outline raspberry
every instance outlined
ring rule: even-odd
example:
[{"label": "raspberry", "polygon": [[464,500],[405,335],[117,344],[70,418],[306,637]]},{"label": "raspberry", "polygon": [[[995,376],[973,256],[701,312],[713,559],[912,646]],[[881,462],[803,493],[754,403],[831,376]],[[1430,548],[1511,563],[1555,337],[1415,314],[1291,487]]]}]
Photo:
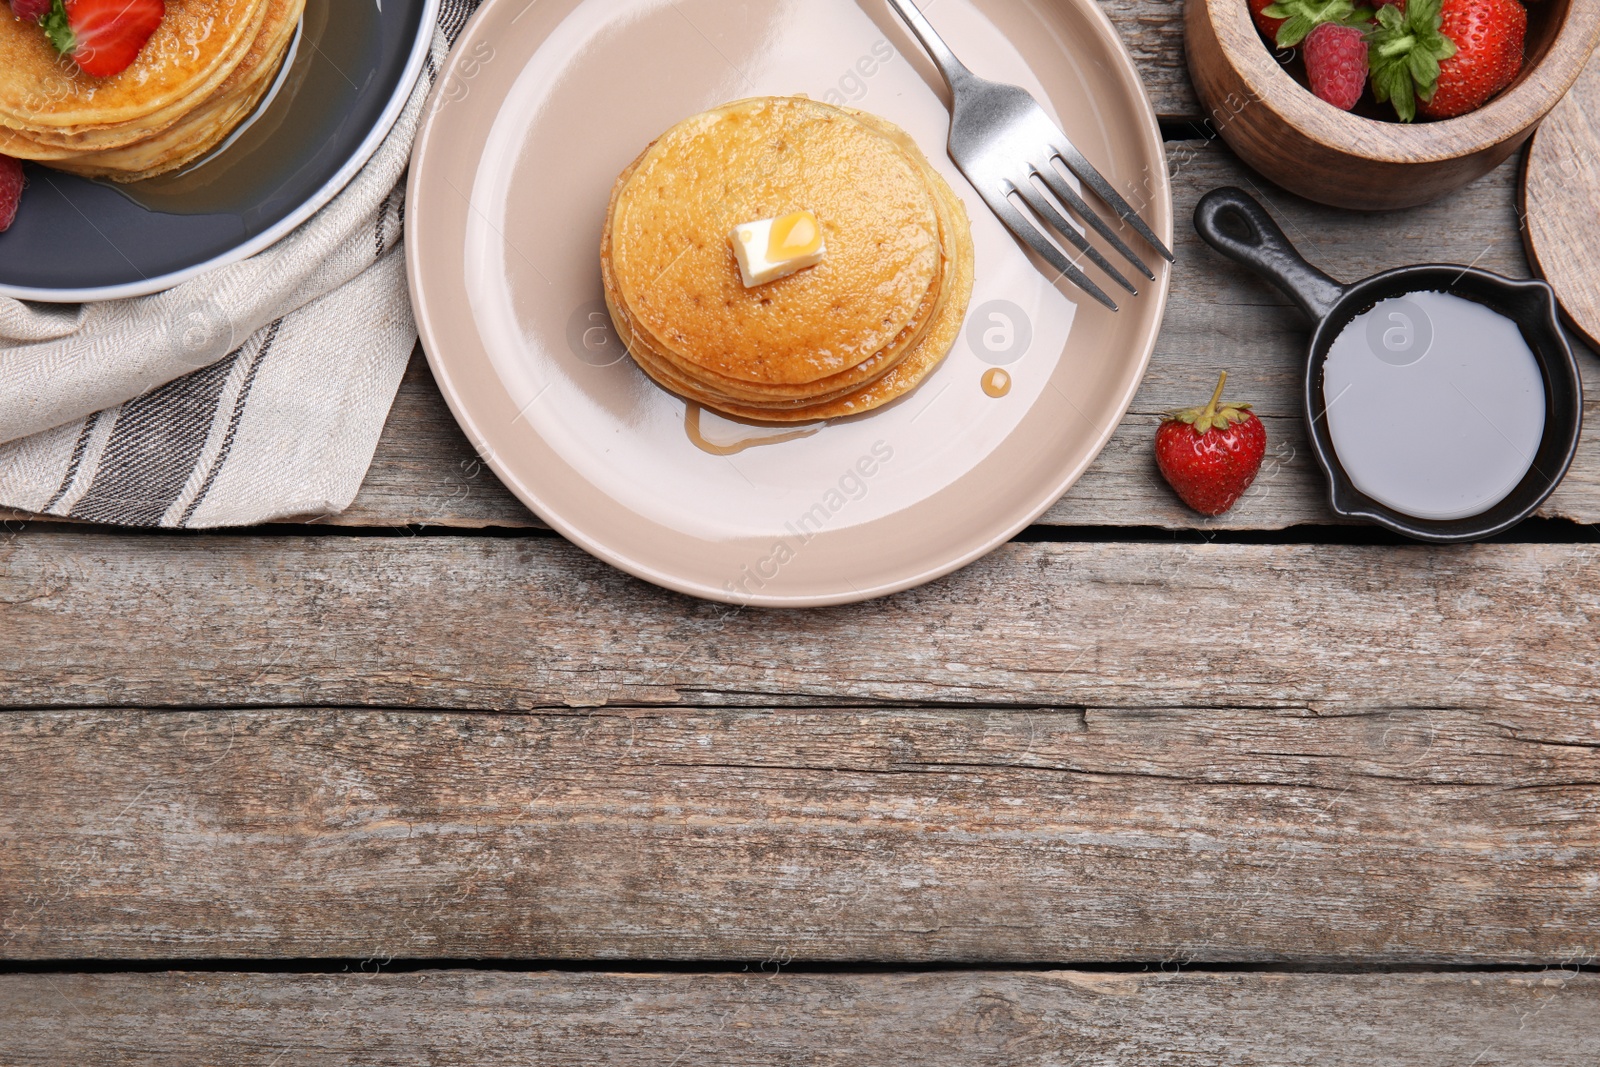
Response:
[{"label": "raspberry", "polygon": [[1304,41],[1304,57],[1312,91],[1321,99],[1343,110],[1350,111],[1363,95],[1368,75],[1368,47],[1365,34],[1358,28],[1325,22],[1313,29]]},{"label": "raspberry", "polygon": [[50,12],[52,7],[52,0],[10,0],[12,11],[17,18],[28,21],[37,22]]},{"label": "raspberry", "polygon": [[18,161],[8,156],[0,155],[0,234],[9,229],[15,217],[25,182],[22,166]]}]

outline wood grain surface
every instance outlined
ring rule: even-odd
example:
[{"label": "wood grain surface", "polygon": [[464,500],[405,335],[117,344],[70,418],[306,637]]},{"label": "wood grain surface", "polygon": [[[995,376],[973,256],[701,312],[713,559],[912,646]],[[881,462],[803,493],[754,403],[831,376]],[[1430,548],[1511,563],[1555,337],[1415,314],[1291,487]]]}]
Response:
[{"label": "wood grain surface", "polygon": [[1205,117],[1191,85],[1184,54],[1182,4],[1179,0],[1099,0],[1101,6],[1118,30],[1133,59],[1157,116],[1163,119],[1188,119]]},{"label": "wood grain surface", "polygon": [[[1045,526],[1155,526],[1170,529],[1274,529],[1336,522],[1304,431],[1300,390],[1308,326],[1281,293],[1205,248],[1190,225],[1194,205],[1205,192],[1224,184],[1241,184],[1264,200],[1305,253],[1335,277],[1351,281],[1392,267],[1425,260],[1466,263],[1516,277],[1528,277],[1529,267],[1516,233],[1519,209],[1517,168],[1506,165],[1444,201],[1401,214],[1372,216],[1327,208],[1283,192],[1247,171],[1220,141],[1171,141],[1168,151],[1178,218],[1173,296],[1144,385],[1109,446],[1077,486],[1040,520]],[[419,353],[406,375],[367,478],[350,510],[321,521],[340,526],[543,527],[478,459],[451,417]],[[1154,467],[1150,443],[1163,412],[1204,402],[1222,369],[1262,415],[1269,432],[1269,457],[1255,489],[1227,515],[1213,519],[1196,515],[1178,502]],[[1165,85],[1189,92],[1182,59],[1180,5],[1174,0],[1121,0],[1105,4],[1139,63],[1160,109]],[[1541,515],[1600,523],[1600,440],[1589,434],[1563,487],[1544,505]],[[1591,395],[1590,419],[1600,417],[1600,363],[1586,350],[1578,358]]]},{"label": "wood grain surface", "polygon": [[838,708],[610,709],[507,715],[308,708],[226,712],[62,711],[0,714],[0,953],[11,959],[261,957],[1013,962],[1089,961],[1562,964],[1600,958],[1600,720],[1585,710],[1441,708],[1306,709]]},{"label": "wood grain surface", "polygon": [[491,974],[431,971],[399,975],[277,976],[185,973],[123,976],[47,975],[0,978],[0,1003],[8,1004],[8,1062],[20,1067],[126,1065],[414,1064],[645,1065],[897,1064],[1020,1067],[1127,1065],[1207,1067],[1413,1067],[1420,1063],[1486,1067],[1590,1067],[1600,1055],[1600,977],[1574,974],[1373,975],[1108,974],[1083,972],[812,975]]},{"label": "wood grain surface", "polygon": [[[1264,199],[1305,253],[1338,278],[1352,281],[1389,268],[1423,260],[1468,263],[1515,277],[1530,276],[1517,230],[1517,170],[1505,166],[1446,201],[1400,215],[1368,216],[1320,207],[1251,177],[1219,143],[1200,140],[1168,144],[1179,221],[1173,296],[1149,372],[1129,415],[1087,475],[1041,521],[1056,526],[1156,526],[1173,529],[1273,529],[1335,522],[1304,428],[1301,396],[1307,325],[1288,300],[1267,284],[1203,247],[1189,222],[1200,195],[1223,184],[1240,184]],[[429,525],[519,527],[539,524],[495,479],[461,436],[420,358],[413,363],[365,484],[353,507],[330,523],[357,526]],[[1241,398],[1253,399],[1269,430],[1269,456],[1257,486],[1227,515],[1210,520],[1183,508],[1155,470],[1150,443],[1163,412],[1204,402],[1224,368]],[[1587,434],[1568,479],[1540,513],[1587,523],[1600,522],[1600,438]],[[1600,363],[1585,349],[1578,358],[1589,389],[1589,418],[1600,423]]]},{"label": "wood grain surface", "polygon": [[1529,255],[1539,274],[1553,285],[1571,322],[1593,346],[1600,337],[1600,118],[1600,60],[1592,62],[1566,99],[1553,110],[1530,144],[1524,165],[1523,233]]},{"label": "wood grain surface", "polygon": [[866,605],[804,612],[744,610],[687,599],[631,579],[558,539],[128,536],[42,532],[0,542],[0,633],[17,637],[0,644],[0,706],[372,706],[481,709],[653,704],[892,701],[1094,706],[1543,707],[1591,709],[1600,671],[1593,620],[1600,612],[1600,547],[1589,545],[1506,544],[1465,547],[1186,545],[1129,542],[1013,544],[948,579]]}]

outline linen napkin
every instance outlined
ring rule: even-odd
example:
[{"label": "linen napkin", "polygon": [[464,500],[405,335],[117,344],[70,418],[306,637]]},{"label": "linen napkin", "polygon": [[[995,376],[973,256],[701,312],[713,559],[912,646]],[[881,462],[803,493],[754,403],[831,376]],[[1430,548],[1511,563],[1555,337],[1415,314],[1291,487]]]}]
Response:
[{"label": "linen napkin", "polygon": [[71,306],[48,306],[0,298],[0,507],[128,526],[218,527],[335,513],[350,505],[365,475],[417,335],[407,292],[403,250],[404,178],[413,142],[442,62],[479,0],[443,0],[423,76],[389,135],[351,184],[306,223],[264,252],[151,297]]}]

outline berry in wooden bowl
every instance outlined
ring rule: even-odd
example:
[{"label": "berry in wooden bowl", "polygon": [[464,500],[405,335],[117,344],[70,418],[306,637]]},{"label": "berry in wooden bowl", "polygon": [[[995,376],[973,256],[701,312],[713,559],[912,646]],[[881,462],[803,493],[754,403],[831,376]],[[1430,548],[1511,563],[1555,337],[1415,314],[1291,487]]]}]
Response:
[{"label": "berry in wooden bowl", "polygon": [[[1505,86],[1495,86],[1505,67],[1475,77],[1465,50],[1460,58],[1432,56],[1446,70],[1436,87],[1413,79],[1410,102],[1419,112],[1411,122],[1400,121],[1408,101],[1393,99],[1403,87],[1401,73],[1429,74],[1428,57],[1407,55],[1405,26],[1384,28],[1380,20],[1358,9],[1330,20],[1331,25],[1362,28],[1374,58],[1370,84],[1354,95],[1353,52],[1348,32],[1333,33],[1303,24],[1292,49],[1275,51],[1263,35],[1277,36],[1288,21],[1269,14],[1287,10],[1252,0],[1186,0],[1186,49],[1191,77],[1211,125],[1246,163],[1289,191],[1333,206],[1372,210],[1405,208],[1433,201],[1482,176],[1516,151],[1572,85],[1600,42],[1600,4],[1584,0],[1503,0],[1527,9],[1520,68]],[[1306,70],[1306,53],[1320,50],[1338,62],[1315,80]],[[1386,64],[1376,51],[1387,43],[1397,60]],[[1442,29],[1455,28],[1446,10]]]}]

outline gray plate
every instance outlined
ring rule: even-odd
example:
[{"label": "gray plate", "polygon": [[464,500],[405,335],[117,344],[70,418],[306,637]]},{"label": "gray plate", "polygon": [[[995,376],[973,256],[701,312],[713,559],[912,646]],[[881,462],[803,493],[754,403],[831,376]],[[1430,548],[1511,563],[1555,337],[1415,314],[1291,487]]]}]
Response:
[{"label": "gray plate", "polygon": [[375,0],[309,0],[295,49],[275,92],[231,143],[183,172],[125,186],[89,180],[29,164],[28,186],[15,224],[0,237],[0,295],[46,302],[74,302],[132,297],[162,291],[205,271],[244,258],[274,243],[334,197],[376,150],[405,103],[426,59],[440,0],[387,0],[380,11]]}]

